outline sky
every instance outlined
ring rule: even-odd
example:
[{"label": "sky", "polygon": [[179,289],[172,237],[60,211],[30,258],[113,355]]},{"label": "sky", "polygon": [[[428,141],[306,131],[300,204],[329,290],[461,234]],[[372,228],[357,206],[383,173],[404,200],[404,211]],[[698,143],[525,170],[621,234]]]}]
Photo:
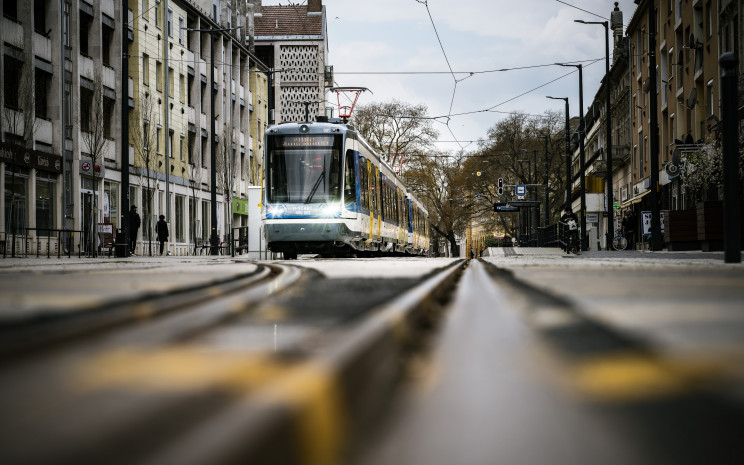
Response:
[{"label": "sky", "polygon": [[[513,111],[540,116],[547,110],[564,111],[566,105],[560,100],[550,100],[545,96],[568,97],[571,117],[579,115],[579,78],[575,67],[563,68],[552,63],[591,60],[583,63],[584,108],[588,107],[596,94],[605,71],[605,31],[603,26],[578,24],[573,20],[602,21],[609,18],[615,2],[604,0],[323,0],[328,19],[329,56],[326,64],[333,64],[336,85],[365,87],[371,90],[360,95],[359,104],[397,100],[414,105],[425,104],[430,116],[442,116],[434,125],[440,134],[437,148],[444,151],[477,150],[477,139],[486,138],[488,130]],[[619,0],[625,25],[629,22],[636,7],[633,0]],[[264,5],[288,5],[290,0],[263,0]],[[528,69],[504,71],[495,70],[524,67]],[[305,4],[307,0],[292,0],[294,4]],[[336,97],[332,94],[329,99],[335,105]],[[610,35],[610,54],[613,47]]]}]

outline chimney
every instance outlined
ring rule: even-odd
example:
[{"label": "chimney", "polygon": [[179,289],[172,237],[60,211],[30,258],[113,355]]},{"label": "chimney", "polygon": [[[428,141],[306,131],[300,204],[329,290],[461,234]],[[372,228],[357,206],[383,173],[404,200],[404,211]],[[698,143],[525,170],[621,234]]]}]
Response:
[{"label": "chimney", "polygon": [[[255,13],[256,5],[253,3],[247,3],[246,19],[246,23],[247,29],[246,34],[247,44],[249,49],[251,53],[255,53],[255,44],[254,40],[255,34]],[[260,8],[260,0],[258,0],[258,4]]]},{"label": "chimney", "polygon": [[307,12],[310,13],[321,13],[322,11],[322,0],[308,0],[307,8]]},{"label": "chimney", "polygon": [[[614,50],[616,51],[623,43],[623,15],[621,10],[619,9],[618,2],[615,2],[615,7],[611,14],[610,27],[613,31],[614,43]],[[617,53],[613,53],[613,63],[618,55]]]},{"label": "chimney", "polygon": [[256,16],[262,16],[262,0],[249,0],[248,5],[250,7],[252,3],[253,9],[253,14]]}]

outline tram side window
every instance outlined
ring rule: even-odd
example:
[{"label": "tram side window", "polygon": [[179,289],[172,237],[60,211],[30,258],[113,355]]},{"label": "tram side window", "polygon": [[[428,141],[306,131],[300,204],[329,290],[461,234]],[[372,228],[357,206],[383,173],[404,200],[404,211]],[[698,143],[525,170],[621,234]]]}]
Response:
[{"label": "tram side window", "polygon": [[329,200],[340,200],[341,164],[341,153],[337,150],[333,150],[331,153],[331,161],[329,183]]},{"label": "tram side window", "polygon": [[356,201],[356,180],[355,175],[354,152],[351,150],[347,150],[345,164],[345,177],[344,200],[346,204]]},{"label": "tram side window", "polygon": [[368,179],[367,161],[363,158],[359,158],[360,170],[360,190],[361,194],[362,210],[365,211],[369,211],[369,202]]}]

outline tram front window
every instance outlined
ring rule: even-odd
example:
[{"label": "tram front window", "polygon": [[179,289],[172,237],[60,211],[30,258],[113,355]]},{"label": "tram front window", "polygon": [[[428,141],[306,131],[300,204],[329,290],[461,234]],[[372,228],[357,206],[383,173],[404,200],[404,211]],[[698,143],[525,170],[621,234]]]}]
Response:
[{"label": "tram front window", "polygon": [[269,138],[269,161],[267,181],[268,201],[272,203],[324,203],[340,201],[341,169],[341,137],[322,135],[291,135],[287,136],[273,136]]}]

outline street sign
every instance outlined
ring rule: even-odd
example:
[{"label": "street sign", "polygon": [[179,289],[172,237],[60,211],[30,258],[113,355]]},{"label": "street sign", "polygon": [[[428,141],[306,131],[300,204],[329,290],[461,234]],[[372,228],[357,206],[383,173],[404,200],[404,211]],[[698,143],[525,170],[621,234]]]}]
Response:
[{"label": "street sign", "polygon": [[516,185],[515,188],[515,194],[518,196],[522,196],[526,195],[526,185]]},{"label": "street sign", "polygon": [[494,203],[494,212],[517,212],[520,210],[519,206],[510,205],[505,203]]}]

